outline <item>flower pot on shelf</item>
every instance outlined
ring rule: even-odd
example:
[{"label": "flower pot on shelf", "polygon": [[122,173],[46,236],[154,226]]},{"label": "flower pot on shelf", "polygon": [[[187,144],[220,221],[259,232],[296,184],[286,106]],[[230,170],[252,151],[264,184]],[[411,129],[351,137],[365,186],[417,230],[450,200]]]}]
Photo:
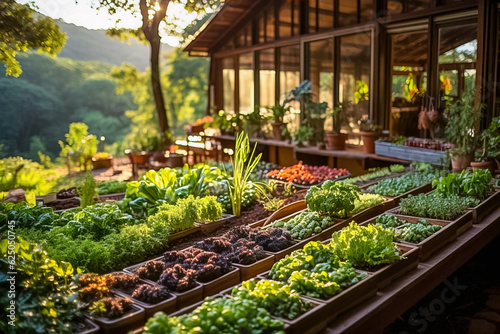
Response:
[{"label": "flower pot on shelf", "polygon": [[470,155],[460,155],[458,156],[453,156],[451,159],[452,166],[453,172],[460,172],[470,166],[470,164],[472,160],[472,156]]},{"label": "flower pot on shelf", "polygon": [[283,140],[282,132],[285,125],[285,123],[281,122],[274,122],[272,123],[273,133],[273,138],[276,140]]},{"label": "flower pot on shelf", "polygon": [[470,166],[471,166],[473,170],[480,169],[484,170],[488,169],[493,176],[494,174],[494,166],[493,161],[479,162],[471,161]]},{"label": "flower pot on shelf", "polygon": [[191,133],[199,133],[204,131],[204,126],[203,124],[201,125],[191,125],[190,127]]},{"label": "flower pot on shelf", "polygon": [[375,153],[375,142],[379,137],[379,133],[375,132],[368,132],[360,131],[363,143],[363,152],[366,153]]},{"label": "flower pot on shelf", "polygon": [[113,165],[113,159],[111,156],[110,158],[95,160],[96,159],[92,158],[92,163],[93,169],[102,169],[111,168]]},{"label": "flower pot on shelf", "polygon": [[167,166],[171,168],[182,167],[183,167],[184,163],[183,161],[184,157],[184,155],[175,153],[170,153],[170,154],[166,160],[167,160]]},{"label": "flower pot on shelf", "polygon": [[345,150],[345,143],[348,137],[348,135],[344,133],[339,133],[330,131],[326,132],[326,133],[329,149],[334,150]]},{"label": "flower pot on shelf", "polygon": [[139,164],[144,164],[148,162],[151,156],[151,154],[143,151],[144,152],[131,152],[130,155],[132,162]]}]

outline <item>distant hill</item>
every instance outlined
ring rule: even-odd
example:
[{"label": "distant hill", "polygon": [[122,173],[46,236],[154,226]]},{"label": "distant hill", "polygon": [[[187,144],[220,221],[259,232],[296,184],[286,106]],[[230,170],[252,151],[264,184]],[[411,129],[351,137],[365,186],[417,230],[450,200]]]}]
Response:
[{"label": "distant hill", "polygon": [[[106,35],[104,30],[93,30],[56,20],[56,22],[59,26],[68,36],[66,44],[58,55],[60,57],[66,57],[74,60],[93,61],[99,61],[119,66],[124,62],[128,62],[132,64],[141,71],[144,71],[149,65],[150,46],[142,44],[131,38],[131,44],[123,43]],[[173,50],[169,45],[163,44],[160,52],[165,53]]]}]

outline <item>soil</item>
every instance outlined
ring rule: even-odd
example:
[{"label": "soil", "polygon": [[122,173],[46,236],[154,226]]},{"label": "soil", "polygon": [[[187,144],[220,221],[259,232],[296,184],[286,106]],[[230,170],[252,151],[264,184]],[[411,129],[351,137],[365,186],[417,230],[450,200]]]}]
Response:
[{"label": "soil", "polygon": [[59,199],[66,199],[76,197],[78,196],[77,190],[74,188],[70,188],[72,189],[65,189],[61,190],[56,194],[56,198]]},{"label": "soil", "polygon": [[44,204],[46,205],[44,206],[52,207],[54,211],[58,210],[62,210],[79,207],[80,205],[80,199],[75,197],[71,198],[65,199],[58,199],[52,202]]},{"label": "soil", "polygon": [[[196,243],[205,239],[209,236],[220,236],[232,228],[238,226],[251,224],[270,216],[273,212],[266,211],[261,203],[258,203],[243,211],[240,216],[229,219],[226,223],[208,235],[201,232],[194,233],[174,241],[170,243],[170,250],[181,250],[192,246]],[[285,200],[284,206],[285,205],[304,199],[307,190],[301,190],[287,197],[279,196]]]}]

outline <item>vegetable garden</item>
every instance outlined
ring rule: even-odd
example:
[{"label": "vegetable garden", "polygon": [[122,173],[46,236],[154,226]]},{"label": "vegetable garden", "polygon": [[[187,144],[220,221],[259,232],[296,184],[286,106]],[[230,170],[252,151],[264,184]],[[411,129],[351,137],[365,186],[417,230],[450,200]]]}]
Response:
[{"label": "vegetable garden", "polygon": [[[247,137],[243,134],[238,137],[234,157],[230,164],[216,164],[148,171],[140,180],[126,183],[114,181],[96,185],[88,179],[78,191],[81,207],[60,211],[43,205],[30,207],[27,203],[0,203],[0,269],[0,281],[6,283],[13,262],[18,275],[14,284],[19,293],[16,316],[16,332],[2,319],[0,327],[1,332],[46,333],[124,333],[130,331],[149,333],[317,333],[343,313],[363,303],[391,284],[481,221],[500,205],[500,193],[493,183],[490,170],[477,170],[452,173],[415,162],[408,167],[398,165],[370,170],[368,174],[351,178],[348,170],[299,164],[285,168],[263,163],[250,145]],[[94,203],[98,195],[114,195],[121,192],[124,199]],[[5,284],[0,299],[4,304],[8,292]],[[72,196],[71,192],[63,191],[59,197]]]}]

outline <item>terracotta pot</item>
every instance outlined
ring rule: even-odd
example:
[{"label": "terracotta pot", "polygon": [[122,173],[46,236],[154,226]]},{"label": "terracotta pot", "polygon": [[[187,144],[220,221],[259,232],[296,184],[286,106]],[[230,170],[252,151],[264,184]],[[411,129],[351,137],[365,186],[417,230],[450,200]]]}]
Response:
[{"label": "terracotta pot", "polygon": [[92,161],[93,169],[102,169],[111,168],[113,165],[113,159],[111,156],[111,158],[95,160],[93,158]]},{"label": "terracotta pot", "polygon": [[494,166],[493,161],[480,162],[476,162],[472,161],[470,164],[473,170],[480,169],[484,170],[489,169],[492,175],[494,175]]},{"label": "terracotta pot", "polygon": [[347,140],[348,136],[347,134],[342,133],[338,133],[330,131],[326,132],[326,133],[329,149],[334,150],[345,150],[345,141]]},{"label": "terracotta pot", "polygon": [[163,150],[161,151],[156,151],[152,152],[152,157],[154,161],[161,162],[166,162],[167,160],[167,158],[165,156],[165,151]]},{"label": "terracotta pot", "polygon": [[286,124],[282,122],[274,122],[272,123],[273,133],[273,138],[276,140],[283,140],[282,132],[284,127]]},{"label": "terracotta pot", "polygon": [[133,152],[129,154],[133,162],[139,164],[144,164],[149,161],[151,155],[149,153],[143,152],[139,153]]},{"label": "terracotta pot", "polygon": [[462,155],[460,156],[455,156],[451,158],[452,168],[454,173],[460,172],[470,166],[470,164],[472,160],[472,156],[470,155]]},{"label": "terracotta pot", "polygon": [[375,153],[375,141],[379,138],[379,134],[376,132],[366,132],[360,131],[361,137],[362,135],[363,147],[363,152],[366,153]]},{"label": "terracotta pot", "polygon": [[179,167],[183,167],[184,163],[183,160],[184,156],[180,154],[172,153],[171,153],[167,159],[167,166],[171,168]]}]

